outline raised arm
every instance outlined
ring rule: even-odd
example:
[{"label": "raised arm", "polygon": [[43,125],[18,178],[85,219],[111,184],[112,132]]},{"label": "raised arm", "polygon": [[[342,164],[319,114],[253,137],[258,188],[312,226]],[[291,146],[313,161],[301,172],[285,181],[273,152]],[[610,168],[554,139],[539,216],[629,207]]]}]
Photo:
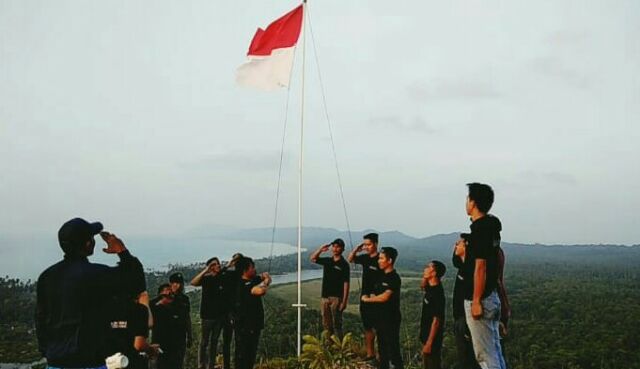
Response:
[{"label": "raised arm", "polygon": [[209,269],[208,265],[207,267],[206,265],[205,268],[200,272],[191,280],[190,284],[195,287],[197,287],[201,286],[203,277],[206,275]]},{"label": "raised arm", "polygon": [[255,296],[263,296],[266,294],[269,287],[272,281],[271,277],[268,272],[267,274],[266,272],[262,274],[262,282],[258,285],[254,286],[251,290],[251,294]]},{"label": "raised arm", "polygon": [[364,245],[362,244],[360,244],[350,252],[347,258],[347,261],[350,263],[354,263],[355,261],[356,255],[361,251],[362,251]]},{"label": "raised arm", "polygon": [[326,244],[321,246],[312,253],[310,257],[311,262],[316,263],[318,263],[317,262],[319,258],[322,253],[327,251],[328,250],[330,245]]}]

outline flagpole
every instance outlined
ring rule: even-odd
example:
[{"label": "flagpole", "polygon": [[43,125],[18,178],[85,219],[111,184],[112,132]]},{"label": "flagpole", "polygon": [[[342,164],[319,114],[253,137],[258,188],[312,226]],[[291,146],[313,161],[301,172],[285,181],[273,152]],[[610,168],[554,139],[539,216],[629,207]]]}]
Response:
[{"label": "flagpole", "polygon": [[297,285],[297,315],[297,356],[300,357],[301,353],[302,310],[306,305],[302,305],[301,296],[301,271],[302,227],[302,214],[303,208],[302,204],[303,196],[303,172],[304,134],[305,90],[305,76],[306,54],[306,26],[305,28],[307,0],[303,0],[302,47],[302,65],[301,88],[301,112],[300,145],[299,168],[298,208],[298,237],[297,242],[298,262]]}]

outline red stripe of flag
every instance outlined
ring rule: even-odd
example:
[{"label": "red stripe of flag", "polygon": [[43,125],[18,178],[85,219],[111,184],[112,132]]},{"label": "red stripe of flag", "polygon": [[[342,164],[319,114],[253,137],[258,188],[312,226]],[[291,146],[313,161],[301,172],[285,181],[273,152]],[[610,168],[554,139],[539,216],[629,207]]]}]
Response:
[{"label": "red stripe of flag", "polygon": [[280,18],[271,23],[265,30],[258,28],[251,43],[247,56],[266,56],[270,55],[274,49],[286,48],[295,46],[299,37],[302,25],[303,10],[303,6],[300,5]]}]

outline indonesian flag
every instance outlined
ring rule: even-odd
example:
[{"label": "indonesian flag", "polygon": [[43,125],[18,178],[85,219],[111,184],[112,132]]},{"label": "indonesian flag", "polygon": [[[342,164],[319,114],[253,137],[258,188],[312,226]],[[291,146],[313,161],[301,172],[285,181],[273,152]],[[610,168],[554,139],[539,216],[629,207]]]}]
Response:
[{"label": "indonesian flag", "polygon": [[301,31],[303,18],[303,6],[301,5],[270,24],[265,30],[258,28],[252,40],[247,56],[249,60],[237,69],[236,82],[241,85],[268,91],[288,86],[292,67],[295,49]]}]

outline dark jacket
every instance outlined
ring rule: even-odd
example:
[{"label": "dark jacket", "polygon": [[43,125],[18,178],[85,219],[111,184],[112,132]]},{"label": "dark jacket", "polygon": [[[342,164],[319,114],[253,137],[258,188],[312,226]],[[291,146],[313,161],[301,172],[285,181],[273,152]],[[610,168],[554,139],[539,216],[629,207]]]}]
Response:
[{"label": "dark jacket", "polygon": [[127,250],[119,254],[120,261],[117,267],[90,263],[86,257],[74,257],[65,255],[64,259],[50,267],[40,275],[37,285],[36,328],[39,350],[47,360],[49,366],[79,368],[104,365],[108,351],[106,341],[109,330],[109,316],[105,308],[112,296],[128,289],[135,289],[141,292],[145,289],[143,268],[139,260],[131,255]]}]

